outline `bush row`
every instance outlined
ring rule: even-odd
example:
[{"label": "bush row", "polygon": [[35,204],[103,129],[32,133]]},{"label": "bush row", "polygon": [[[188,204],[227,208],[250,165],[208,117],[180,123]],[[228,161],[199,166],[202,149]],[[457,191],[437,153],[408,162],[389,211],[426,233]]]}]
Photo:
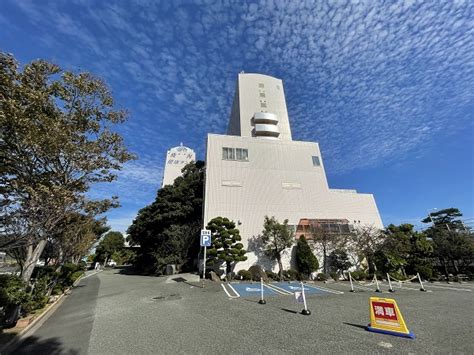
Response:
[{"label": "bush row", "polygon": [[36,267],[30,285],[26,285],[19,276],[7,274],[0,275],[0,324],[5,324],[4,320],[8,317],[8,311],[19,307],[21,314],[24,316],[46,306],[51,295],[58,295],[63,293],[67,288],[71,287],[74,283],[84,272],[85,264],[78,265],[67,263],[64,264],[59,272],[55,271],[55,268],[51,266],[40,266]]}]

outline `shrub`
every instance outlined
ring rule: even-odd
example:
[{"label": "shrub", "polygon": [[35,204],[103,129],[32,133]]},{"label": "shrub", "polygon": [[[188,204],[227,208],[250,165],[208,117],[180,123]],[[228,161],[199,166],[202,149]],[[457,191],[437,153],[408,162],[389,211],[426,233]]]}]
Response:
[{"label": "shrub", "polygon": [[361,270],[358,270],[351,272],[351,276],[353,279],[358,281],[365,280],[367,277],[368,276],[367,273]]},{"label": "shrub", "polygon": [[431,266],[427,265],[419,265],[416,269],[416,270],[420,275],[422,279],[427,280],[432,278],[433,276],[433,269]]},{"label": "shrub", "polygon": [[242,280],[250,280],[252,279],[252,275],[250,271],[245,270],[241,270],[237,272],[239,273],[238,274]]},{"label": "shrub", "polygon": [[317,258],[313,253],[304,236],[302,235],[298,240],[296,250],[296,262],[298,269],[300,272],[308,275],[315,271],[319,268],[319,264]]},{"label": "shrub", "polygon": [[338,281],[339,279],[339,274],[336,272],[331,272],[330,274],[331,278],[335,281]]},{"label": "shrub", "polygon": [[325,281],[327,280],[327,276],[323,273],[318,273],[316,279],[319,281]]},{"label": "shrub", "polygon": [[293,269],[289,269],[284,271],[283,271],[282,275],[284,280],[292,280],[290,281],[297,280],[301,280],[301,278],[299,272]]},{"label": "shrub", "polygon": [[266,271],[266,274],[269,279],[276,281],[280,281],[280,278],[278,274],[272,271]]},{"label": "shrub", "polygon": [[251,279],[254,281],[260,281],[261,277],[265,282],[269,280],[268,279],[266,274],[260,265],[253,265],[247,270],[249,271],[251,275]]},{"label": "shrub", "polygon": [[24,304],[28,302],[31,296],[26,292],[26,285],[18,276],[5,274],[0,274],[0,307],[6,307],[9,305],[15,305]]}]

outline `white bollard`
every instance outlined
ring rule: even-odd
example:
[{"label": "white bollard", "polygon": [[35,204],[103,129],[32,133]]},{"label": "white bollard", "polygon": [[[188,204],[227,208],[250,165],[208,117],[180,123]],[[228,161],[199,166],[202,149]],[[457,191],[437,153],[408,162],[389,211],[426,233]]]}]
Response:
[{"label": "white bollard", "polygon": [[355,292],[353,285],[352,276],[351,278],[351,274],[349,271],[349,277],[351,288],[350,292]]},{"label": "white bollard", "polygon": [[311,313],[307,306],[305,295],[303,282],[301,282],[302,297],[303,297],[304,308],[301,313],[301,314],[306,315],[310,315]]},{"label": "white bollard", "polygon": [[375,273],[374,272],[374,277],[376,284],[376,292],[379,292],[380,294],[381,291],[379,287],[379,284]]},{"label": "white bollard", "polygon": [[389,292],[393,292],[392,293],[396,291],[392,288],[392,286],[389,273],[387,273],[387,277],[389,285]]},{"label": "white bollard", "polygon": [[261,304],[266,304],[266,302],[264,298],[263,283],[263,278],[261,278],[260,283],[261,298],[260,299],[258,303]]},{"label": "white bollard", "polygon": [[420,291],[426,292],[426,291],[421,280],[421,278],[418,272],[417,275],[421,288],[420,286]]}]

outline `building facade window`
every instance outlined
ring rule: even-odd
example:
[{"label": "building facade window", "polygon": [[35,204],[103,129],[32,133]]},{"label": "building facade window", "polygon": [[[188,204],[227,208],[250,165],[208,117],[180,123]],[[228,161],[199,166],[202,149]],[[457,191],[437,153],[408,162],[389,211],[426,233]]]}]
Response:
[{"label": "building facade window", "polygon": [[263,83],[259,83],[258,86],[260,88],[264,88],[264,84]]},{"label": "building facade window", "polygon": [[248,161],[248,150],[246,149],[240,148],[236,148],[236,160],[244,161]]},{"label": "building facade window", "polygon": [[226,160],[235,160],[235,152],[234,148],[223,147],[223,159]]},{"label": "building facade window", "polygon": [[312,156],[313,167],[314,166],[320,167],[318,166],[322,165],[320,164],[320,160],[318,156]]},{"label": "building facade window", "polygon": [[227,160],[248,161],[248,149],[240,148],[235,148],[223,147],[222,160]]}]

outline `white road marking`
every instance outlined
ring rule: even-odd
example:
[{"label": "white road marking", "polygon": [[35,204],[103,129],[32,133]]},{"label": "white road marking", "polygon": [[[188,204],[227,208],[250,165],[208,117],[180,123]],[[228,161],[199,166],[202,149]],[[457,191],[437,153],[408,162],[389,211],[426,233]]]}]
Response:
[{"label": "white road marking", "polygon": [[237,296],[231,296],[232,298],[236,298],[240,297],[240,294],[234,289],[230,283],[226,284],[230,287],[235,294]]},{"label": "white road marking", "polygon": [[441,286],[437,286],[429,284],[425,284],[425,287],[429,287],[429,288],[433,287],[442,289],[446,289],[458,291],[472,292],[472,290],[470,289],[461,288],[457,288]]},{"label": "white road marking", "polygon": [[309,287],[307,288],[312,288],[326,292],[338,294],[344,294],[344,292],[342,291],[333,290],[325,287],[313,285],[310,285],[306,284],[305,286]]},{"label": "white road marking", "polygon": [[221,284],[221,286],[224,290],[226,294],[227,294],[229,298],[237,298],[241,296],[239,295],[238,294],[233,288],[232,288],[234,291],[238,296],[231,296],[229,292],[226,289],[224,285],[225,284]]},{"label": "white road marking", "polygon": [[273,289],[277,292],[284,295],[292,295],[292,292],[289,291],[272,284],[270,284],[267,286]]},{"label": "white road marking", "polygon": [[386,348],[392,348],[393,346],[392,344],[387,342],[382,342],[382,341],[377,344],[380,346]]}]

